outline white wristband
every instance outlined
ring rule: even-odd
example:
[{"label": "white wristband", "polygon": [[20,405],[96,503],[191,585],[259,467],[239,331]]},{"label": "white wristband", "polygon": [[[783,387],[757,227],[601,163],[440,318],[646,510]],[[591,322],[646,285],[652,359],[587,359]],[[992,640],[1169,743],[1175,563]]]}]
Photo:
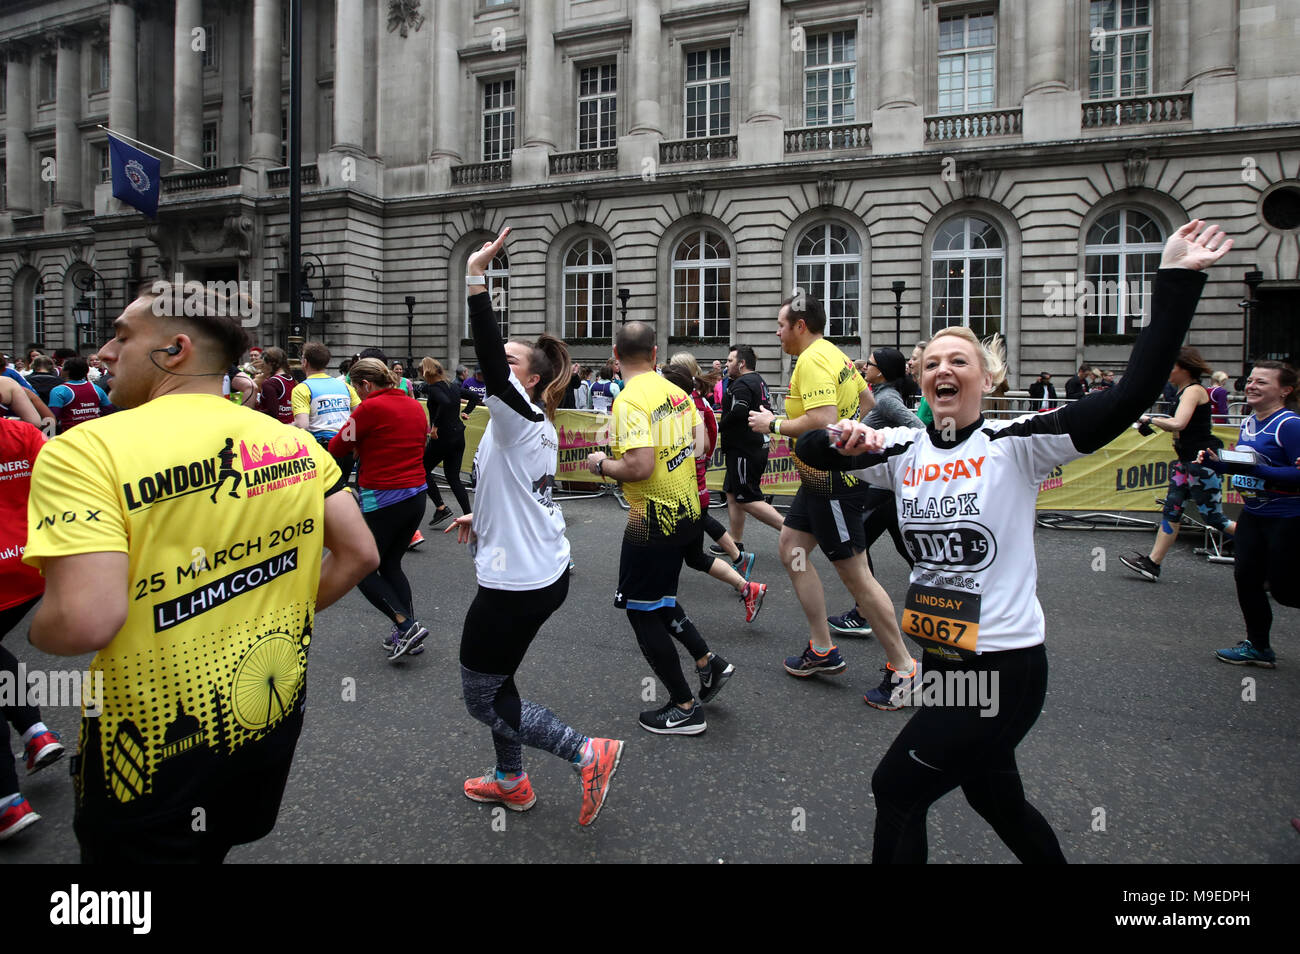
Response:
[{"label": "white wristband", "polygon": [[485,287],[487,283],[485,275],[466,275],[465,280],[467,287],[481,286]]}]

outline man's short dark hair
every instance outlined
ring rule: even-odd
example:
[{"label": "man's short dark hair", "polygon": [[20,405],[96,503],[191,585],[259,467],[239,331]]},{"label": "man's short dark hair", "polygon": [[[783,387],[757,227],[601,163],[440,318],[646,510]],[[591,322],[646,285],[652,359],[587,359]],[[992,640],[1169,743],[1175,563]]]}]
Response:
[{"label": "man's short dark hair", "polygon": [[53,357],[56,362],[61,364],[68,359],[77,355],[77,353],[74,349],[64,348],[58,348],[53,353]]},{"label": "man's short dark hair", "polygon": [[308,342],[303,347],[302,356],[303,362],[315,371],[324,371],[328,366],[332,356],[327,346],[320,342]]},{"label": "man's short dark hair", "polygon": [[64,376],[67,381],[79,381],[87,378],[89,367],[88,362],[83,358],[79,356],[71,356],[63,363],[63,370]]},{"label": "man's short dark hair", "polygon": [[756,356],[754,350],[750,346],[743,344],[739,344],[730,346],[729,351],[735,351],[737,355],[737,359],[744,364],[747,370],[751,371],[755,370],[756,362]]},{"label": "man's short dark hair", "polygon": [[381,349],[370,347],[361,350],[356,357],[357,359],[374,358],[382,362],[388,367],[389,361],[387,355]]},{"label": "man's short dark hair", "polygon": [[234,363],[249,349],[251,341],[239,315],[244,313],[254,316],[258,313],[257,303],[246,295],[230,299],[221,290],[205,288],[202,294],[192,296],[193,301],[201,302],[200,314],[174,314],[177,304],[182,304],[187,313],[192,306],[190,299],[170,281],[156,281],[144,284],[138,296],[151,299],[152,313],[168,322],[169,327],[173,327],[216,348],[221,368]]},{"label": "man's short dark hair", "polygon": [[819,299],[802,293],[782,299],[781,308],[790,307],[788,321],[792,325],[799,320],[803,320],[809,332],[815,334],[823,334],[826,326],[826,313]]},{"label": "man's short dark hair", "polygon": [[621,360],[649,360],[653,358],[656,342],[655,327],[647,322],[632,321],[620,326],[615,341],[615,350]]}]

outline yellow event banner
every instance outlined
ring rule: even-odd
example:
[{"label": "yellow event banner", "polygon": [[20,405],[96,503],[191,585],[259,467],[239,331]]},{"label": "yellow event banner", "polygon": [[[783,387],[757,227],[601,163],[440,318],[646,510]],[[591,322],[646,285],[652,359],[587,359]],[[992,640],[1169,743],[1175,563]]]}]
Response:
[{"label": "yellow event banner", "polygon": [[[1147,438],[1131,428],[1101,450],[1059,468],[1042,483],[1036,508],[1043,510],[1159,511],[1156,499],[1164,497],[1176,458],[1169,433],[1158,430]],[[587,455],[595,450],[609,454],[609,414],[561,409],[556,415],[559,448],[556,480],[596,484],[605,482],[585,469]],[[772,437],[769,452],[769,462],[760,484],[767,494],[793,497],[800,485],[787,438]],[[490,416],[486,408],[478,407],[466,423],[466,466],[471,463]],[[725,472],[722,453],[718,449],[709,463],[705,484],[712,491],[721,493]],[[1218,426],[1213,429],[1229,449],[1235,444],[1238,432],[1236,427]],[[1242,504],[1239,494],[1224,490],[1223,504]]]}]

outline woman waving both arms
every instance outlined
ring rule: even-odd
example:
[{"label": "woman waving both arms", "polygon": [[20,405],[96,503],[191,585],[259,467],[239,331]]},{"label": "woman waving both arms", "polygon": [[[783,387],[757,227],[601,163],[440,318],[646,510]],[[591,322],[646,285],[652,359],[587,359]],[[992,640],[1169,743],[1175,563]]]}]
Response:
[{"label": "woman waving both arms", "polygon": [[[897,427],[877,430],[849,420],[839,422],[838,448],[824,429],[801,436],[795,452],[815,468],[849,470],[870,484],[894,490],[902,533],[916,559],[904,605],[902,630],[925,646],[925,700],[894,741],[872,777],[876,811],[873,862],[922,862],[927,856],[926,818],[930,805],[959,786],[969,802],[1022,862],[1064,862],[1053,828],[1026,799],[1014,752],[1041,713],[1047,686],[1044,613],[1036,597],[1037,570],[1033,539],[1039,483],[1057,466],[1096,451],[1118,436],[1156,399],[1191,322],[1209,267],[1232,247],[1219,228],[1195,220],[1180,228],[1168,241],[1155,279],[1151,320],[1135,342],[1127,373],[1117,386],[1049,414],[1032,413],[1010,421],[985,421],[981,401],[1005,375],[1001,342],[982,345],[966,327],[946,327],[927,345],[921,363],[921,385],[935,418],[925,431]],[[962,704],[931,705],[932,691],[962,685]],[[976,705],[963,689],[980,686]]]},{"label": "woman waving both arms", "polygon": [[545,750],[570,762],[582,780],[582,801],[578,824],[590,825],[600,812],[623,750],[623,741],[587,737],[560,721],[548,708],[521,699],[513,678],[540,626],[565,602],[569,584],[569,550],[563,514],[552,500],[559,445],[553,416],[569,384],[569,355],[563,341],[545,333],[533,343],[502,341],[483,273],[502,248],[511,229],[507,228],[468,259],[466,277],[472,335],[486,390],[490,420],[474,457],[475,511],[454,520],[460,542],[470,542],[479,586],[464,622],[460,654],[464,698],[470,714],[491,728],[497,761],[496,772],[464,783],[465,796],[475,801],[500,803],[512,811],[526,811],[537,801],[522,765],[522,744]]}]

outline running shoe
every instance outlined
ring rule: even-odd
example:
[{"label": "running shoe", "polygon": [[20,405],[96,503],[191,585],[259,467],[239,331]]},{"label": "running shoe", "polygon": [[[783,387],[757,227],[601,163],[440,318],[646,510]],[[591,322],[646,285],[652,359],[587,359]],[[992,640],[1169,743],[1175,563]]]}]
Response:
[{"label": "running shoe", "polygon": [[[391,633],[383,641],[381,645],[386,653],[390,655],[396,646],[402,630],[400,626],[395,625]],[[406,654],[411,656],[418,655],[425,651],[425,646],[421,643],[409,649]]]},{"label": "running shoe", "polygon": [[429,527],[435,527],[452,517],[452,512],[448,506],[441,506],[436,509],[428,524]]},{"label": "running shoe", "polygon": [[747,581],[750,579],[753,568],[756,561],[756,554],[742,551],[736,561],[731,563],[731,567]]},{"label": "running shoe", "polygon": [[1262,650],[1255,648],[1249,640],[1243,639],[1235,647],[1217,650],[1215,654],[1220,661],[1235,665],[1253,665],[1265,668],[1276,668],[1276,654],[1272,649]]},{"label": "running shoe", "polygon": [[593,749],[593,759],[588,766],[574,765],[575,771],[579,774],[583,788],[583,797],[579,820],[579,825],[588,826],[595,821],[607,797],[610,782],[619,764],[624,747],[624,741],[599,738],[588,739]]},{"label": "running shoe", "polygon": [[415,620],[407,620],[407,626],[399,634],[396,642],[389,656],[390,662],[404,655],[409,654],[413,655],[428,634],[428,630]]},{"label": "running shoe", "polygon": [[48,730],[35,736],[26,743],[25,750],[27,775],[29,775],[58,761],[65,754],[65,748],[61,743],[59,734],[52,730]]},{"label": "running shoe", "polygon": [[700,682],[699,701],[703,703],[712,701],[718,694],[727,680],[734,674],[735,667],[714,653],[710,653],[708,665],[703,669],[696,670]]},{"label": "running shoe", "polygon": [[864,701],[875,708],[887,711],[892,711],[902,708],[908,699],[920,685],[919,675],[921,671],[919,663],[913,659],[914,666],[913,671],[906,676],[901,676],[888,662],[881,672],[885,674],[880,686],[867,691],[864,696]]},{"label": "running shoe", "polygon": [[1130,551],[1130,553],[1121,556],[1120,561],[1123,565],[1133,570],[1146,579],[1153,582],[1159,582],[1161,566],[1152,561],[1149,557],[1136,551]]},{"label": "running shoe", "polygon": [[35,812],[25,798],[19,796],[11,801],[0,812],[0,841],[4,841],[39,820],[41,816]]},{"label": "running shoe", "polygon": [[746,582],[742,590],[740,596],[745,608],[746,623],[752,623],[759,613],[767,588],[766,584],[755,582]]},{"label": "running shoe", "polygon": [[641,727],[652,733],[666,735],[695,735],[703,733],[707,729],[707,724],[703,717],[700,704],[695,705],[690,712],[685,712],[670,702],[657,710],[650,710],[640,713],[639,720]]},{"label": "running shoe", "polygon": [[787,657],[784,663],[785,670],[793,676],[803,678],[819,675],[837,675],[843,672],[848,665],[842,660],[837,647],[832,647],[826,654],[820,654],[814,651],[810,642],[802,655]]},{"label": "running shoe", "polygon": [[835,617],[828,617],[827,622],[831,631],[842,635],[872,636],[872,628],[868,623],[858,612],[856,606],[846,613]]},{"label": "running shoe", "polygon": [[467,798],[480,803],[500,803],[511,811],[520,812],[526,811],[535,805],[537,800],[527,775],[522,775],[511,789],[504,789],[493,772],[480,777],[467,779],[464,784],[464,792]]},{"label": "running shoe", "polygon": [[413,550],[426,541],[421,532],[417,529],[413,537],[408,545],[408,550]]},{"label": "running shoe", "polygon": [[[715,543],[709,547],[709,553],[719,556],[728,556],[727,551],[719,544]],[[743,544],[736,540],[736,547],[743,553]]]}]

